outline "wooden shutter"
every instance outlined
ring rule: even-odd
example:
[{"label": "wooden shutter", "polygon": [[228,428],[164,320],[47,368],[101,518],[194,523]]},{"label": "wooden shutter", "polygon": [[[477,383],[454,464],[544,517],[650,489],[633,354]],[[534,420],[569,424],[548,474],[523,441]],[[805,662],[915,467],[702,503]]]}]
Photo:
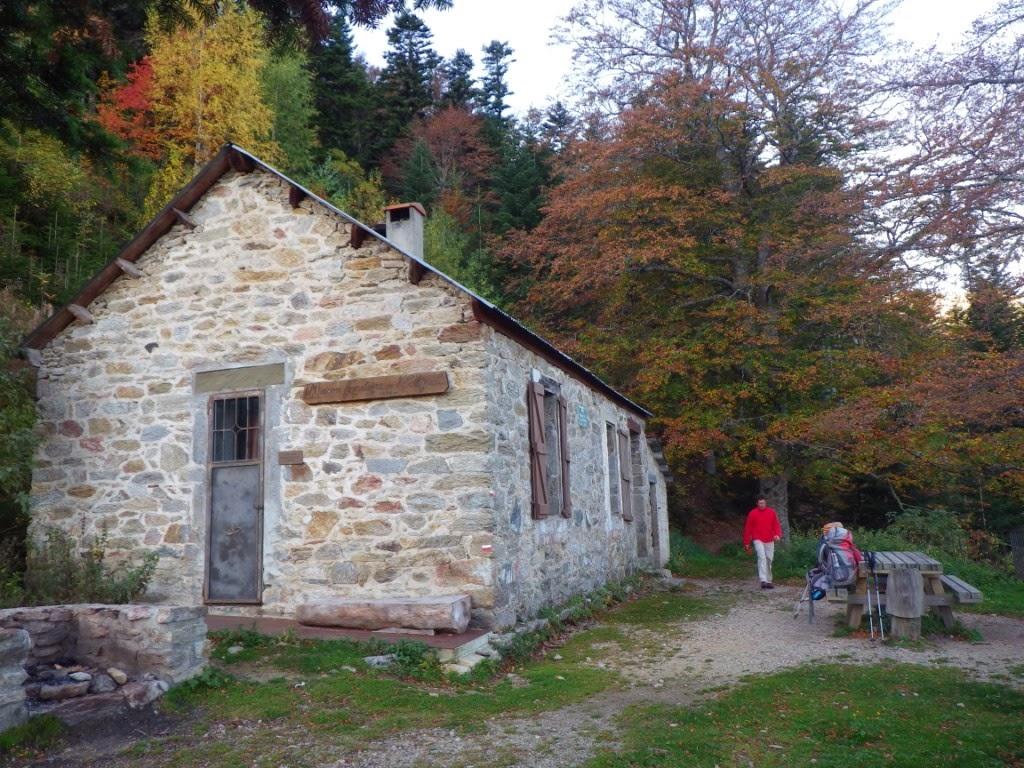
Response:
[{"label": "wooden shutter", "polygon": [[570,473],[570,456],[568,434],[568,421],[567,402],[564,396],[560,395],[558,399],[559,411],[559,429],[562,476],[562,499],[561,516],[567,518],[572,518],[572,513]]},{"label": "wooden shutter", "polygon": [[625,521],[633,521],[632,506],[632,465],[630,452],[629,437],[627,433],[620,431],[618,435],[621,482],[622,516]]},{"label": "wooden shutter", "polygon": [[544,389],[541,384],[529,381],[527,392],[527,403],[528,409],[531,488],[531,512],[534,519],[545,519],[549,513],[547,459],[548,451],[545,439],[544,408]]}]

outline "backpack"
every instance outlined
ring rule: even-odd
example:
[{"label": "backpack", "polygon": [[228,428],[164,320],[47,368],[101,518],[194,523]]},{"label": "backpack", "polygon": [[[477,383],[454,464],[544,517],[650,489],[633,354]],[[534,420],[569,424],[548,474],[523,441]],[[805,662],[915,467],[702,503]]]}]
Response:
[{"label": "backpack", "polygon": [[829,585],[835,589],[851,587],[856,583],[859,565],[862,558],[861,553],[854,544],[852,534],[840,526],[828,528],[819,541],[818,552],[818,567],[826,575]]}]

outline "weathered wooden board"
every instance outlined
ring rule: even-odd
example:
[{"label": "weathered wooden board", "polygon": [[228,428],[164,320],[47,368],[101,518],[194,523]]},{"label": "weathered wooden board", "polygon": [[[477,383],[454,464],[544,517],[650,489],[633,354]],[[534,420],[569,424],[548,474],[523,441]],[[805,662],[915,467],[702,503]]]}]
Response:
[{"label": "weathered wooden board", "polygon": [[958,603],[981,603],[983,598],[982,593],[983,592],[955,576],[946,574],[941,577],[941,582],[947,590],[953,593]]},{"label": "weathered wooden board", "polygon": [[444,371],[349,379],[331,382],[319,382],[306,385],[303,391],[303,400],[309,405],[421,396],[446,393],[449,388],[448,376]]}]

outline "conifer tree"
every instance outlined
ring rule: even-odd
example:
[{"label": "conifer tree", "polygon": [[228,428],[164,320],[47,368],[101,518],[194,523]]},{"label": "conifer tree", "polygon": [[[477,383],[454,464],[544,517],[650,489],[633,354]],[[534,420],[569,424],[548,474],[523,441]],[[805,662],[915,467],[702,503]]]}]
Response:
[{"label": "conifer tree", "polygon": [[469,110],[475,102],[479,93],[472,74],[474,63],[472,56],[463,49],[458,49],[451,59],[443,65],[443,88],[442,101],[443,105]]},{"label": "conifer tree", "polygon": [[442,60],[432,48],[432,34],[424,22],[412,13],[404,12],[395,18],[395,23],[388,33],[389,48],[385,55],[386,63],[378,84],[383,104],[384,125],[377,127],[382,139],[382,148],[386,148],[414,118],[424,116],[434,102],[434,80]]},{"label": "conifer tree", "polygon": [[369,159],[373,143],[371,138],[375,129],[369,117],[375,110],[374,95],[363,62],[355,57],[350,29],[343,14],[338,14],[332,19],[330,34],[311,54],[311,64],[314,74],[315,105],[319,116],[318,130],[320,144],[325,150],[338,149],[365,165]]},{"label": "conifer tree", "polygon": [[504,113],[508,106],[505,100],[507,96],[512,95],[506,80],[509,65],[514,61],[511,57],[514,50],[505,42],[494,40],[483,48],[484,55],[483,62],[485,73],[482,81],[479,100],[482,109],[489,117],[498,122],[504,120]]},{"label": "conifer tree", "polygon": [[271,58],[264,70],[262,78],[264,100],[274,115],[271,139],[281,147],[285,169],[293,174],[310,167],[316,143],[316,132],[314,126],[317,117],[314,102],[313,86],[311,74],[307,67],[307,55],[296,49],[282,51]]}]

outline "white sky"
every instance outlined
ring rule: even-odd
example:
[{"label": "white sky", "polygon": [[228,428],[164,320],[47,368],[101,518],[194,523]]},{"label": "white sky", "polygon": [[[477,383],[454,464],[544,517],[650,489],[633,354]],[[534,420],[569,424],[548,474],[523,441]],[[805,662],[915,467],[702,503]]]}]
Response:
[{"label": "white sky", "polygon": [[[566,98],[572,64],[571,51],[551,41],[552,30],[574,5],[574,0],[454,0],[452,9],[447,11],[426,11],[420,15],[433,33],[435,51],[449,59],[458,48],[465,48],[479,65],[482,47],[494,39],[509,43],[514,51],[514,61],[509,68],[508,81],[513,94],[507,99],[513,112],[522,115],[532,106],[543,107],[558,98]],[[994,0],[905,0],[891,15],[893,36],[921,46],[936,44],[944,47],[955,43],[977,15],[994,4]],[[354,36],[357,49],[371,65],[382,66],[387,45],[386,32],[393,22],[389,17],[374,30],[355,29]]]}]

